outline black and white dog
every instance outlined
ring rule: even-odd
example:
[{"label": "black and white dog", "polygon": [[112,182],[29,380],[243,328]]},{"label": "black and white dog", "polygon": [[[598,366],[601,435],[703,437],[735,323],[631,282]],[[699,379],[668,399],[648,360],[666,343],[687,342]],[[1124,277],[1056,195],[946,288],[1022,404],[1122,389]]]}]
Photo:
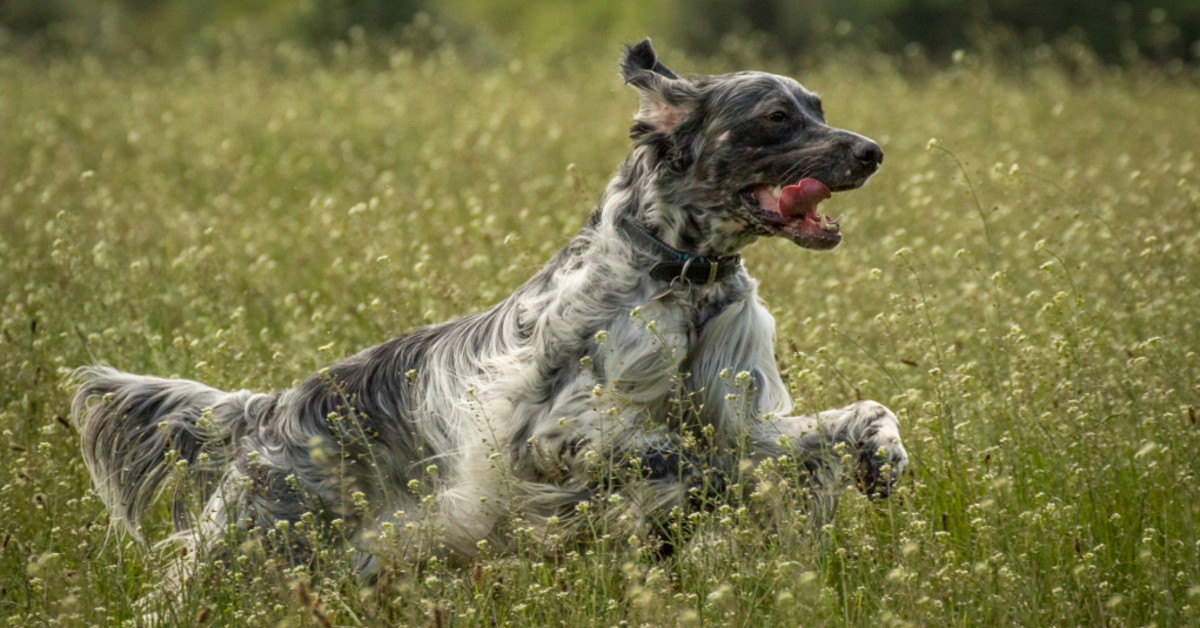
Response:
[{"label": "black and white dog", "polygon": [[[357,570],[369,577],[384,555],[432,552],[461,556],[509,547],[514,523],[567,530],[586,513],[668,547],[666,520],[721,495],[729,477],[769,457],[790,456],[807,487],[832,493],[854,477],[868,494],[885,495],[908,461],[895,415],[879,403],[864,401],[811,416],[796,416],[773,354],[774,325],[737,253],[761,236],[781,236],[809,249],[831,249],[842,240],[838,223],[819,213],[817,204],[833,192],[861,187],[878,168],[884,155],[871,139],[826,125],[819,98],[788,77],[753,72],[680,78],[660,64],[648,39],[627,50],[620,73],[641,97],[631,134],[635,144],[580,233],[528,282],[493,309],[397,337],[314,374],[296,388],[277,393],[223,392],[198,383],[128,374],[100,366],[80,368],[73,409],[87,466],[114,518],[138,535],[140,516],[179,468],[201,494],[202,512],[189,514],[185,499],[175,498],[175,538],[197,550],[229,528],[273,531],[312,528],[346,539],[360,551]],[[838,470],[848,454],[856,469]]]}]

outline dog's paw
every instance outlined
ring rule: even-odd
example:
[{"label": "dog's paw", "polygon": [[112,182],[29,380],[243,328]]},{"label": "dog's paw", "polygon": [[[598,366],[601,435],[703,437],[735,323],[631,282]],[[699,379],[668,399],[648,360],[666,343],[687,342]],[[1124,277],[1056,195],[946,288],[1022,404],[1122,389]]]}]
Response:
[{"label": "dog's paw", "polygon": [[847,407],[848,415],[843,438],[858,453],[855,477],[858,488],[870,498],[887,498],[910,461],[901,439],[898,420],[891,411],[881,404],[871,401],[862,401]]},{"label": "dog's paw", "polygon": [[908,456],[898,437],[885,442],[877,444],[864,444],[860,450],[857,471],[857,484],[860,490],[869,497],[878,498],[887,498],[897,483],[908,463]]}]

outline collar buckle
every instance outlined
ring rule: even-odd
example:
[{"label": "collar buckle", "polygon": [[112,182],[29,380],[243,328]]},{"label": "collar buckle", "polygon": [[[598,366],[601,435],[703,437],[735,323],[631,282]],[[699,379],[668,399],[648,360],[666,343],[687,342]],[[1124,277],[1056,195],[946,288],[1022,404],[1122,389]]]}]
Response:
[{"label": "collar buckle", "polygon": [[[647,231],[627,216],[621,216],[617,221],[618,234],[636,249],[654,258],[656,262],[647,272],[652,278],[673,284],[677,283],[685,284],[689,290],[692,284],[709,285],[736,273],[740,265],[740,255],[733,255],[719,258],[701,255],[697,256],[672,248]],[[693,262],[697,262],[698,266],[693,270]],[[702,267],[707,264],[707,273]]]}]

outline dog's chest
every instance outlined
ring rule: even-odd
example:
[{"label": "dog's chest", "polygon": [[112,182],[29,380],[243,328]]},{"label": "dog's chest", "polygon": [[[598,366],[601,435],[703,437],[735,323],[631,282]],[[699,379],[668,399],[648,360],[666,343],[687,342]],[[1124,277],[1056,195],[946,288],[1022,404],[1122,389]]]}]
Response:
[{"label": "dog's chest", "polygon": [[632,309],[628,315],[615,319],[606,331],[599,335],[599,355],[603,370],[603,379],[632,399],[653,403],[674,395],[684,380],[690,364],[697,356],[698,340],[707,322],[728,305],[728,299],[702,295],[669,296],[652,300]]}]

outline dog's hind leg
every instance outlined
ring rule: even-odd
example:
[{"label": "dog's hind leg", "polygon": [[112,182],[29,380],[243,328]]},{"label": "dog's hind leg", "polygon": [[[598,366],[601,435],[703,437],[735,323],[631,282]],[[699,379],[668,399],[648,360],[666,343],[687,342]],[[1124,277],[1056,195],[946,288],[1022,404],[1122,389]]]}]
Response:
[{"label": "dog's hind leg", "polygon": [[638,450],[624,451],[609,460],[609,468],[603,480],[606,493],[613,493],[630,502],[640,516],[642,534],[650,538],[656,555],[664,559],[690,539],[693,532],[688,515],[698,511],[711,509],[722,500],[728,483],[728,471],[715,460],[695,454],[681,440],[672,438],[660,440]]},{"label": "dog's hind leg", "polygon": [[[711,507],[725,490],[726,471],[715,461],[687,446],[681,437],[667,433],[627,429],[616,433],[571,431],[556,423],[528,437],[516,447],[514,461],[526,488],[534,486],[544,487],[537,500],[526,504],[525,508],[542,517],[585,521],[592,531],[625,537],[636,536],[648,541],[660,557],[668,555],[689,536],[686,514]],[[578,424],[597,425],[602,420],[590,411],[576,417]],[[615,418],[605,413],[597,413],[608,424],[631,423],[631,418]]]}]

